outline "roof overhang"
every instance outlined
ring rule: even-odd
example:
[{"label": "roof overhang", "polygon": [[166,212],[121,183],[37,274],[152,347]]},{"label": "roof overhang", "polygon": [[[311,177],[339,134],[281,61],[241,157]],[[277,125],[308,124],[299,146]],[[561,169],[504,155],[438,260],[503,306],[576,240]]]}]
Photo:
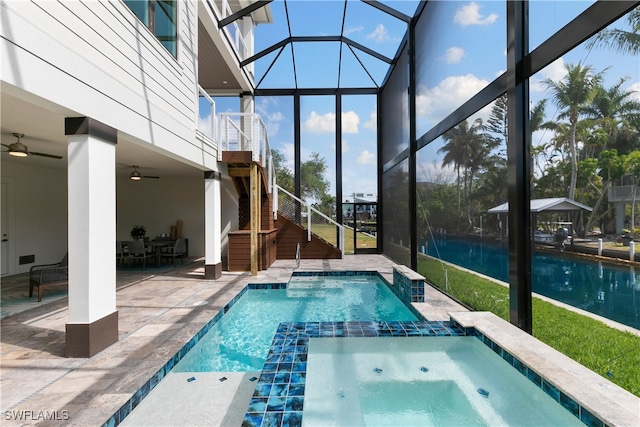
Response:
[{"label": "roof overhang", "polygon": [[[592,208],[568,198],[545,198],[543,199],[532,199],[530,202],[530,209],[531,213],[538,213],[548,211],[586,211],[591,212]],[[508,202],[487,210],[489,211],[486,212],[494,214],[508,213]]]}]

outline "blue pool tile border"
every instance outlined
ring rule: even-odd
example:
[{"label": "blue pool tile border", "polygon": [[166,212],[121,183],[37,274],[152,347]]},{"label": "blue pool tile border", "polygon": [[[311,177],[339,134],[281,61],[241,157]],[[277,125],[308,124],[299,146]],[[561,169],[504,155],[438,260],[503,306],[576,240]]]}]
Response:
[{"label": "blue pool tile border", "polygon": [[[243,426],[279,425],[286,426],[300,426],[302,422],[302,413],[308,344],[308,339],[318,337],[390,337],[413,336],[475,336],[520,372],[541,388],[586,425],[596,427],[607,427],[604,422],[536,372],[475,328],[464,328],[453,319],[449,322],[426,321],[420,313],[411,305],[403,301],[420,320],[409,322],[405,321],[395,322],[304,322],[282,323],[277,331],[269,351],[269,357],[276,354],[286,354],[286,350],[298,349],[298,341],[287,340],[288,345],[276,345],[276,340],[286,340],[289,332],[301,335],[300,339],[306,339],[306,344],[300,347],[300,353],[293,353],[292,362],[274,362],[272,358],[266,362],[256,386],[256,390],[245,415]],[[110,427],[119,425],[150,392],[231,307],[250,289],[267,290],[279,290],[287,288],[287,283],[251,283],[246,286],[208,322],[116,412],[102,426]],[[292,277],[311,276],[377,276],[393,290],[394,289],[382,275],[375,271],[319,271],[301,272],[293,272]],[[256,396],[259,384],[262,391],[269,390],[269,397],[274,384],[288,384],[286,398],[280,395],[285,392],[285,387],[275,387],[274,392],[274,401],[268,406],[269,398]],[[284,333],[280,329],[284,325],[290,325]],[[306,324],[311,325],[308,332]]]},{"label": "blue pool tile border", "polygon": [[453,318],[450,323],[464,330],[466,335],[474,335],[482,342],[523,375],[540,388],[548,395],[588,426],[597,427],[605,427],[606,423],[578,403],[550,381],[528,366],[481,332],[473,328],[462,328]]},{"label": "blue pool tile border", "polygon": [[286,289],[288,283],[251,283],[246,286],[235,296],[184,345],[172,358],[149,379],[127,402],[103,424],[103,427],[114,427],[120,424],[138,405],[150,392],[171,370],[187,353],[220,319],[249,289],[272,290]]},{"label": "blue pool tile border", "polygon": [[361,321],[339,322],[289,322],[280,324],[272,342],[269,352],[248,407],[242,426],[247,427],[270,426],[294,427],[302,425],[302,416],[307,366],[309,338],[365,337],[464,336],[465,330],[449,322],[420,320],[418,321]]},{"label": "blue pool tile border", "polygon": [[360,271],[354,270],[352,271],[295,271],[292,273],[292,277],[311,277],[315,276],[324,277],[333,277],[338,276],[342,277],[357,276],[381,276],[377,271]]},{"label": "blue pool tile border", "polygon": [[[103,424],[103,427],[114,427],[120,424],[138,405],[150,392],[171,370],[187,353],[239,299],[243,296],[246,291],[251,289],[264,290],[277,290],[286,289],[288,284],[280,282],[281,283],[250,283],[246,286],[187,342],[170,360],[151,377],[148,381]],[[292,273],[292,277],[299,276],[377,276],[384,282],[389,285],[387,281],[376,271],[316,271],[306,272],[298,271]],[[420,320],[423,317],[413,307],[409,307]]]}]

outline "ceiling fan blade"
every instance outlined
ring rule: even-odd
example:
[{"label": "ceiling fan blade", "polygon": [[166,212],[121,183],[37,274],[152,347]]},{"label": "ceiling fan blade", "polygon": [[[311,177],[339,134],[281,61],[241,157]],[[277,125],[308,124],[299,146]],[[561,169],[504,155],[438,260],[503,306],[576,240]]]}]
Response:
[{"label": "ceiling fan blade", "polygon": [[161,177],[158,176],[147,176],[143,175],[142,178],[158,179]]},{"label": "ceiling fan blade", "polygon": [[61,156],[44,153],[34,152],[29,151],[28,155],[32,155],[46,157],[56,159],[62,159],[63,157]]}]

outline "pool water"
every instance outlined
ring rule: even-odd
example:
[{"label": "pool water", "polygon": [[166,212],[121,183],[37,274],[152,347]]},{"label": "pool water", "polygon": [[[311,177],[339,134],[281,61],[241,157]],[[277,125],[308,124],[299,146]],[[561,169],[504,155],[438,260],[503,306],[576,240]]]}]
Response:
[{"label": "pool water", "polygon": [[475,337],[402,337],[398,338],[318,338],[309,340],[304,408],[303,426],[347,425],[352,426],[413,426],[436,425],[459,426],[494,425],[542,426],[553,425],[583,425],[580,420],[564,408]]},{"label": "pool water", "polygon": [[286,289],[274,290],[249,289],[186,355],[173,369],[174,372],[245,372],[261,370],[267,356],[270,345],[280,322],[292,322],[384,320],[418,320],[414,314],[396,297],[385,282],[378,276],[305,276],[292,278]]}]

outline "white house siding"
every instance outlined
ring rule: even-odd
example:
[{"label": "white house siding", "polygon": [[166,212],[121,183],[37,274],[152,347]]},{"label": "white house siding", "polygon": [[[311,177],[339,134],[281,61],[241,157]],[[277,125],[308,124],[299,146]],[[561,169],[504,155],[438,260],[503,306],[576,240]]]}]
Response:
[{"label": "white house siding", "polygon": [[196,2],[178,1],[179,40],[177,58],[173,57],[121,1],[102,2],[98,1],[33,2],[12,0],[2,2],[2,80],[55,103],[80,115],[92,117],[142,141],[171,152],[197,164],[202,164],[202,150],[195,138],[197,123],[197,89],[195,52],[197,44]]}]

